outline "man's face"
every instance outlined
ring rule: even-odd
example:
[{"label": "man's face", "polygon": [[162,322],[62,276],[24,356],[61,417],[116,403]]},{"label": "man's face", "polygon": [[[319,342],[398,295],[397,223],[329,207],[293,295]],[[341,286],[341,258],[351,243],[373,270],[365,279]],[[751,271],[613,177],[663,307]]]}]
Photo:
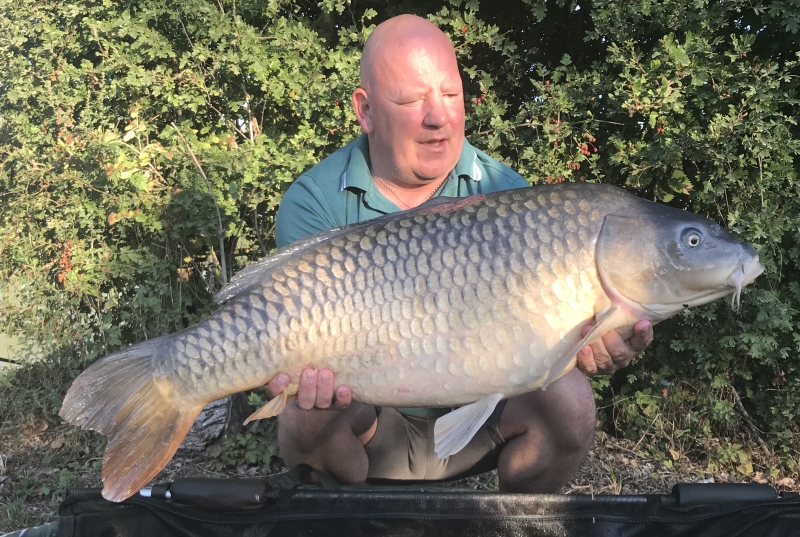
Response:
[{"label": "man's face", "polygon": [[[415,43],[411,40],[384,47],[376,57],[369,82],[363,90],[366,104],[358,118],[369,138],[373,172],[377,176],[407,184],[427,183],[447,176],[459,159],[464,139],[465,115],[462,84],[454,52],[445,37],[443,40],[425,40]],[[353,100],[359,110],[356,93]]]}]

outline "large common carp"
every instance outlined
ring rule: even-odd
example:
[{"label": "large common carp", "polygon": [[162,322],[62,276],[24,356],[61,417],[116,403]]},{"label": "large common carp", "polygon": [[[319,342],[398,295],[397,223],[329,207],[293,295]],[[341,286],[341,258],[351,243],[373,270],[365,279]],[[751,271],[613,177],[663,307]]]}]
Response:
[{"label": "large common carp", "polygon": [[[97,361],[76,379],[65,398],[60,415],[70,422],[109,436],[103,463],[104,497],[114,501],[125,500],[165,467],[203,407],[217,398],[261,386],[279,372],[288,372],[295,383],[305,366],[333,369],[337,383],[351,386],[356,401],[383,406],[464,406],[438,419],[435,430],[436,452],[443,458],[462,449],[500,400],[546,386],[573,368],[577,351],[614,328],[627,336],[636,320],[648,319],[655,323],[688,308],[732,294],[737,301],[742,289],[764,270],[753,247],[736,241],[718,225],[702,217],[642,199],[611,186],[573,183],[506,191],[463,198],[436,198],[418,208],[316,235],[293,244],[240,272],[216,299],[229,302],[203,322],[178,333],[136,344]],[[292,393],[288,390],[250,417],[261,418],[279,413]],[[581,328],[591,321],[597,322],[589,334],[581,338]]]}]

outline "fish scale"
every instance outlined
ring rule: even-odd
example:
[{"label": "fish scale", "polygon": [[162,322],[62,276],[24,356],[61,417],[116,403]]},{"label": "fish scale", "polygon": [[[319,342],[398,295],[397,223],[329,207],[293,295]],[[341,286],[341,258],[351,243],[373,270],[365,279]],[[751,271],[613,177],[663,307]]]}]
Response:
[{"label": "fish scale", "polygon": [[[197,326],[124,349],[95,363],[72,384],[60,412],[64,419],[110,436],[104,460],[105,497],[118,501],[129,496],[164,467],[204,405],[229,394],[262,386],[280,372],[288,373],[295,387],[304,368],[331,368],[337,384],[350,386],[356,401],[383,406],[464,406],[436,420],[436,453],[443,457],[461,450],[500,400],[543,387],[573,368],[577,351],[614,328],[626,336],[639,318],[658,322],[684,309],[733,293],[736,297],[763,269],[753,248],[738,242],[705,218],[641,199],[608,185],[573,183],[501,192],[459,199],[437,198],[415,209],[306,238],[239,272],[217,298],[228,303]],[[280,413],[290,394],[289,389],[254,414],[257,419]],[[597,323],[584,337],[580,329],[589,322]]]}]

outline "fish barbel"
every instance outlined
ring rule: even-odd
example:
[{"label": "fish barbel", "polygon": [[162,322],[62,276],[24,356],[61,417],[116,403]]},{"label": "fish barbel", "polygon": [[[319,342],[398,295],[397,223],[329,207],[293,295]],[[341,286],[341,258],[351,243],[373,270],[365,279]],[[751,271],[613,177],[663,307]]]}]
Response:
[{"label": "fish barbel", "polygon": [[[294,384],[250,418],[277,415],[295,390],[302,369],[330,367],[338,384],[351,386],[356,401],[383,406],[464,406],[438,419],[435,431],[436,453],[443,458],[462,449],[501,399],[545,387],[575,366],[577,352],[614,328],[627,337],[636,321],[649,318],[654,324],[688,308],[732,294],[737,302],[742,289],[764,270],[753,247],[735,240],[717,224],[700,216],[641,199],[615,187],[600,184],[568,183],[458,198],[437,198],[415,209],[315,235],[299,241],[244,269],[215,298],[228,303],[201,323],[183,331],[130,346],[94,363],[73,382],[59,414],[66,420],[109,436],[103,463],[104,497],[119,502],[138,491],[168,463],[203,407],[212,400],[263,385],[281,371],[289,374]],[[594,321],[592,332],[582,338],[580,328]]]}]

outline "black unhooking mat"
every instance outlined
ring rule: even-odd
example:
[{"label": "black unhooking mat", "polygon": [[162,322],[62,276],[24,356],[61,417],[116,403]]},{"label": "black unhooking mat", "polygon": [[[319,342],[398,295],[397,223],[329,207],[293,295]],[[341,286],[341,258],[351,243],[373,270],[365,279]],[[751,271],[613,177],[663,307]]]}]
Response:
[{"label": "black unhooking mat", "polygon": [[678,484],[669,495],[614,496],[610,495],[542,495],[508,494],[431,487],[339,486],[322,476],[322,485],[297,485],[310,470],[294,468],[290,473],[259,480],[179,479],[170,484],[154,487],[149,498],[136,496],[118,505],[104,501],[98,489],[73,490],[59,507],[59,537],[130,536],[158,537],[243,536],[327,536],[478,537],[523,536],[728,537],[779,537],[800,536],[800,495],[789,493],[777,494],[769,485],[701,484]]}]

